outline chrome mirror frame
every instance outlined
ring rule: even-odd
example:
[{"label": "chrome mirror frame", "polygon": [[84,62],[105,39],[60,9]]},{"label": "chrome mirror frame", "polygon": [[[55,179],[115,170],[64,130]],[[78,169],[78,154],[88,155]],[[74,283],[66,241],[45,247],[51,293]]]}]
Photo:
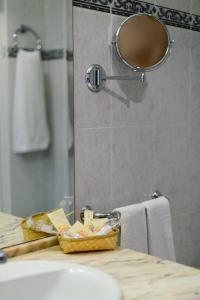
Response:
[{"label": "chrome mirror frame", "polygon": [[[140,14],[136,14],[132,15],[123,21],[116,32],[113,42],[117,51],[117,53],[122,62],[131,69],[135,71],[142,72],[147,72],[155,70],[165,63],[171,53],[173,43],[175,42],[171,39],[169,31],[166,25],[162,22],[156,17],[150,14],[144,13],[138,13]],[[168,46],[165,53],[163,57],[159,62],[152,66],[146,68],[142,68],[137,66],[130,65],[122,56],[119,47],[119,38],[120,32],[124,25],[126,23],[131,19],[132,19],[139,16],[147,16],[152,17],[161,24],[164,28],[167,34],[168,42]]]},{"label": "chrome mirror frame", "polygon": [[[112,44],[114,45],[119,58],[127,67],[133,71],[133,76],[107,76],[105,71],[101,65],[95,64],[90,65],[86,72],[85,78],[86,84],[89,90],[93,92],[98,92],[104,89],[107,80],[134,80],[142,82],[146,81],[145,80],[145,72],[153,71],[157,69],[164,64],[171,53],[172,48],[173,40],[171,40],[170,34],[165,24],[156,17],[150,14],[144,13],[140,13],[138,14],[134,14],[127,18],[122,22],[115,35]],[[158,22],[159,22],[166,32],[167,35],[168,45],[164,55],[160,61],[154,65],[149,67],[143,68],[136,66],[130,65],[122,56],[120,52],[119,45],[119,38],[120,32],[126,22],[133,18],[137,17],[140,16],[148,16],[154,18]]]}]

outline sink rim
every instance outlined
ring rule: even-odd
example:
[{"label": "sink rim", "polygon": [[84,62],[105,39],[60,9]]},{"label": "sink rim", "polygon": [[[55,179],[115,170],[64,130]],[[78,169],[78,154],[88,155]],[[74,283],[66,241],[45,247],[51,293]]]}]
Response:
[{"label": "sink rim", "polygon": [[[10,261],[0,266],[0,285],[7,282],[11,282],[17,280],[30,277],[31,278],[37,275],[42,274],[42,275],[56,272],[65,271],[69,274],[70,273],[84,273],[89,276],[96,276],[101,278],[101,283],[103,280],[106,285],[109,284],[115,295],[115,300],[122,300],[122,292],[121,287],[117,280],[113,276],[106,272],[97,268],[78,263],[73,263],[64,261],[46,260],[27,260],[25,261]],[[19,273],[14,272],[19,269]]]}]

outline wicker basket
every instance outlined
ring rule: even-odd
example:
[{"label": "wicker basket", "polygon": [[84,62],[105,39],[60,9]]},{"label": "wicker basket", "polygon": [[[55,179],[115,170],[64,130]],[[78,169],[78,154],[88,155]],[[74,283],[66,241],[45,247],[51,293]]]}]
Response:
[{"label": "wicker basket", "polygon": [[58,238],[60,246],[64,253],[85,252],[91,251],[106,250],[113,250],[116,248],[118,239],[119,230],[115,229],[110,233],[106,235],[102,236],[89,237],[83,238],[66,238],[59,236]]},{"label": "wicker basket", "polygon": [[[28,227],[26,223],[27,219],[24,219],[21,223],[21,227],[23,231],[24,239],[26,241],[31,241],[46,237],[53,236],[47,233],[42,232],[33,230],[29,228]],[[34,221],[38,221],[42,219],[45,223],[46,224],[51,224],[50,220],[48,218],[44,212],[43,212],[36,214],[31,216],[31,217],[33,220]]]}]

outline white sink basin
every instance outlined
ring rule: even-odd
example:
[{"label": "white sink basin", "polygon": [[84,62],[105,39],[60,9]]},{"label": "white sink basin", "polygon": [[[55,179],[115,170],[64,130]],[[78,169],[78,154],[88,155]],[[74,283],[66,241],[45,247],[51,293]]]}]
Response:
[{"label": "white sink basin", "polygon": [[99,270],[80,265],[63,262],[39,261],[21,261],[17,262],[9,262],[4,264],[0,264],[0,300],[13,300],[15,299],[20,300],[60,300],[122,300],[121,291],[116,281],[109,275]]}]

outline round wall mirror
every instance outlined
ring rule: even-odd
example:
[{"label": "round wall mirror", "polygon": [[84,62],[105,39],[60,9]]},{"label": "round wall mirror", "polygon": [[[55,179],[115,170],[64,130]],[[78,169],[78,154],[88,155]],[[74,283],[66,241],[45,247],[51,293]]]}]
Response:
[{"label": "round wall mirror", "polygon": [[169,33],[166,26],[158,19],[152,15],[144,14],[137,14],[130,17],[123,22],[117,31],[116,36],[116,44],[117,52],[124,63],[128,66],[133,69],[145,71],[150,71],[158,67],[165,62],[170,53],[172,41],[171,41]]}]

